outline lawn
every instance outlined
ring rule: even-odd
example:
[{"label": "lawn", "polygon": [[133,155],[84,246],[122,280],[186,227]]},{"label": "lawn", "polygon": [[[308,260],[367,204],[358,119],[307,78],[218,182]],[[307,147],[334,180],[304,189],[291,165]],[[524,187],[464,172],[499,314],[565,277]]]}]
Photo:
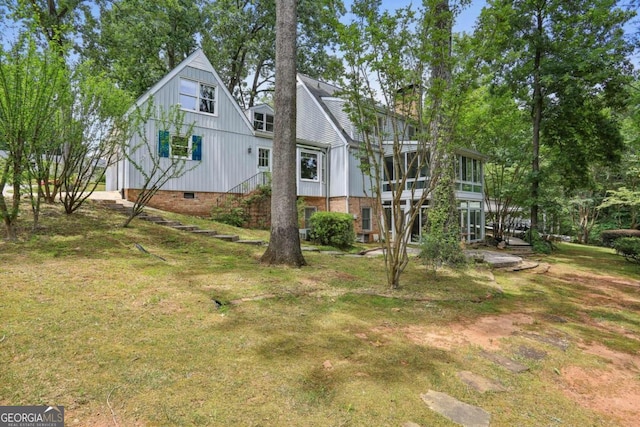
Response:
[{"label": "lawn", "polygon": [[[299,269],[264,266],[258,261],[265,248],[228,243],[135,220],[129,229],[121,229],[122,215],[91,205],[68,217],[57,207],[46,206],[41,219],[43,228],[35,235],[26,235],[17,243],[0,242],[0,405],[63,404],[68,426],[401,426],[409,421],[424,427],[455,425],[423,404],[420,395],[434,389],[490,412],[494,426],[587,425],[602,426],[635,425],[640,416],[637,402],[640,397],[640,268],[605,249],[563,244],[536,269],[519,272],[493,271],[480,265],[463,273],[444,271],[434,278],[414,259],[407,268],[400,291],[391,291],[385,286],[383,260],[304,252],[309,266]],[[471,371],[501,384],[507,391],[482,393],[460,380],[461,371]],[[529,368],[518,375],[486,358],[487,352],[507,357]],[[224,227],[224,231],[255,239],[269,235]],[[163,259],[138,251],[136,244]],[[213,229],[223,226],[199,220]]]}]

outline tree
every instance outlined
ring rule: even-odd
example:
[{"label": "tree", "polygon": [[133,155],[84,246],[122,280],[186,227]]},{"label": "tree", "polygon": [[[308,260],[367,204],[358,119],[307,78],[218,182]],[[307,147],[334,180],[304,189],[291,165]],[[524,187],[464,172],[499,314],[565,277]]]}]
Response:
[{"label": "tree", "polygon": [[274,139],[273,145],[274,169],[272,175],[271,229],[269,245],[261,260],[264,264],[281,264],[299,267],[307,264],[301,251],[298,223],[296,199],[296,47],[297,6],[296,0],[276,0],[276,79],[275,102]]},{"label": "tree", "polygon": [[[459,243],[458,215],[455,205],[453,175],[455,122],[465,84],[454,85],[454,66],[451,29],[455,11],[450,9],[448,1],[427,0],[418,15],[410,8],[398,9],[393,13],[380,11],[381,1],[355,1],[351,13],[356,17],[353,22],[341,29],[341,40],[348,70],[344,93],[348,100],[347,111],[351,120],[355,124],[361,144],[361,169],[369,179],[369,186],[377,208],[383,205],[383,193],[390,195],[390,206],[383,212],[376,212],[383,239],[387,283],[392,288],[400,287],[400,278],[409,261],[407,249],[414,223],[420,214],[425,212],[425,205],[436,187],[440,185],[438,207],[443,209],[442,221],[432,223],[442,231],[442,236],[454,234],[456,249]],[[386,189],[382,187],[384,181],[391,182]],[[407,198],[411,207],[406,209]],[[417,129],[414,135],[410,129]]]},{"label": "tree", "polygon": [[572,150],[554,149],[557,160],[556,165],[561,165],[575,175],[572,183],[579,183],[592,159],[614,155],[620,150],[620,138],[610,138],[617,125],[605,111],[605,107],[618,108],[625,102],[625,86],[629,81],[632,69],[627,58],[633,47],[624,38],[623,25],[635,14],[618,8],[616,1],[602,0],[580,0],[569,2],[558,0],[492,0],[482,12],[479,23],[479,37],[485,40],[484,53],[494,72],[494,84],[507,86],[518,101],[527,106],[531,113],[532,132],[530,145],[531,163],[530,191],[531,195],[531,227],[538,231],[540,188],[543,178],[543,172],[540,167],[540,150],[543,145],[551,146],[570,145]]},{"label": "tree", "polygon": [[130,139],[130,129],[125,114],[131,104],[131,100],[127,93],[117,87],[103,74],[94,74],[89,64],[80,64],[74,72],[71,103],[64,106],[65,110],[61,117],[67,119],[67,126],[63,126],[61,153],[55,158],[61,160],[61,165],[55,164],[61,172],[60,177],[54,177],[54,181],[60,181],[63,189],[61,197],[66,213],[70,214],[80,208],[98,186],[105,174],[107,168],[118,160],[117,153],[119,148]]},{"label": "tree", "polygon": [[0,10],[5,9],[13,20],[25,22],[28,28],[37,30],[44,38],[48,44],[52,44],[60,55],[64,55],[71,43],[76,43],[78,35],[82,32],[81,28],[88,22],[92,22],[92,7],[106,0],[0,0]]},{"label": "tree", "polygon": [[[274,83],[275,57],[276,5],[274,1],[260,0],[219,0],[207,3],[204,9],[205,22],[202,37],[202,47],[223,80],[227,88],[244,108],[249,108],[272,93]],[[297,52],[296,57],[298,70],[313,77],[321,76],[326,80],[336,79],[342,70],[341,61],[329,52],[336,42],[335,29],[340,15],[344,13],[344,7],[341,0],[300,0],[297,5],[299,25]]]},{"label": "tree", "polygon": [[[143,179],[142,187],[138,190],[134,204],[129,215],[122,226],[126,228],[136,216],[140,215],[151,199],[169,180],[179,178],[200,165],[199,161],[188,167],[187,156],[180,156],[172,153],[170,135],[176,138],[185,138],[191,135],[195,124],[185,124],[184,120],[185,114],[178,106],[173,106],[167,111],[161,109],[157,112],[153,99],[149,99],[145,106],[136,108],[128,117],[129,122],[125,127],[132,130],[132,139],[123,139],[123,145],[119,153],[139,172]],[[149,138],[148,126],[153,121],[157,122],[158,140]]]},{"label": "tree", "polygon": [[[200,0],[115,0],[101,5],[99,21],[85,30],[86,47],[82,53],[83,57],[91,59],[100,72],[104,72],[118,84],[120,88],[128,91],[135,97],[139,97],[197,48],[197,39],[203,27]],[[236,28],[231,31],[227,28],[225,33],[234,32]]]},{"label": "tree", "polygon": [[[47,142],[50,135],[50,124],[57,109],[58,95],[63,92],[66,85],[66,68],[58,54],[50,49],[39,51],[33,38],[21,35],[8,52],[0,47],[0,139],[4,140],[6,146],[7,158],[0,173],[0,195],[8,183],[13,187],[12,203],[8,206],[4,197],[0,197],[0,214],[5,226],[6,237],[14,241],[17,237],[16,224],[18,217],[23,184],[27,175],[27,163],[40,153],[40,147]],[[30,186],[32,182],[25,182]]]},{"label": "tree", "polygon": [[472,147],[488,157],[484,165],[484,179],[485,201],[487,223],[493,225],[493,237],[499,240],[503,240],[507,231],[513,226],[513,222],[522,215],[521,209],[528,203],[529,153],[521,148],[527,145],[530,138],[531,125],[527,112],[521,109],[508,91],[493,90],[487,86],[482,86],[469,97],[458,123],[459,129],[457,133],[464,146]]}]

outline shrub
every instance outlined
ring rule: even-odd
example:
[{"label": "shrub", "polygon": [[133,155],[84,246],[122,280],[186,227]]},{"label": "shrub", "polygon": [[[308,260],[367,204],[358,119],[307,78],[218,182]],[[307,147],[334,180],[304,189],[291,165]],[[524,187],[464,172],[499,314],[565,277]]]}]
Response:
[{"label": "shrub", "polygon": [[616,230],[607,230],[602,232],[601,235],[602,245],[608,247],[615,247],[614,245],[616,240],[622,238],[632,238],[630,237],[640,238],[640,230],[630,229],[618,229]]},{"label": "shrub", "polygon": [[553,248],[553,243],[549,240],[544,238],[541,234],[530,229],[526,232],[525,236],[525,240],[531,244],[532,249],[535,253],[550,254]]},{"label": "shrub", "polygon": [[640,237],[622,237],[614,240],[613,246],[617,254],[622,256],[629,261],[633,262],[640,263]]},{"label": "shrub", "polygon": [[309,233],[310,239],[322,245],[332,246],[340,248],[345,248],[351,246],[355,240],[355,235],[353,223],[354,221],[352,215],[344,213],[326,212],[316,212],[310,218],[310,222],[311,228]]},{"label": "shrub", "polygon": [[440,267],[445,266],[456,269],[464,269],[467,265],[467,260],[460,242],[456,234],[452,233],[445,234],[431,232],[433,233],[423,233],[420,246],[420,258],[425,266],[435,274]]}]

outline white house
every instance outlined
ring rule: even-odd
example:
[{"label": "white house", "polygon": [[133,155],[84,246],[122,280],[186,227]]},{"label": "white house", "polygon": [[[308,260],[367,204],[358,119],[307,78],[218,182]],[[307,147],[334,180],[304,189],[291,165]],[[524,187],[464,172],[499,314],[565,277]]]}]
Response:
[{"label": "white house", "polygon": [[[180,178],[171,180],[155,195],[149,205],[167,210],[197,215],[208,215],[227,192],[239,193],[258,184],[264,184],[271,169],[274,112],[270,106],[262,104],[243,112],[201,50],[197,50],[136,101],[140,108],[152,100],[157,105],[167,108],[178,104],[185,113],[185,123],[194,123],[193,134],[186,138],[168,134],[154,118],[148,122],[145,130],[149,139],[158,141],[158,157],[177,155],[189,158],[187,162],[192,165],[198,162],[198,166]],[[355,219],[356,232],[364,239],[375,239],[379,233],[374,216],[377,209],[359,165],[358,149],[360,144],[355,128],[344,111],[346,101],[338,96],[338,87],[298,74],[297,83],[297,195],[305,200],[304,223],[317,210],[351,213]],[[459,154],[458,196],[460,203],[461,220],[467,240],[483,239],[482,180],[482,155],[470,151]],[[107,170],[107,190],[119,190],[128,200],[134,200],[143,182],[141,175],[125,158]],[[139,164],[150,166],[149,159],[137,158]],[[420,224],[416,223],[415,235],[420,235]],[[407,199],[407,210],[411,204]]]}]

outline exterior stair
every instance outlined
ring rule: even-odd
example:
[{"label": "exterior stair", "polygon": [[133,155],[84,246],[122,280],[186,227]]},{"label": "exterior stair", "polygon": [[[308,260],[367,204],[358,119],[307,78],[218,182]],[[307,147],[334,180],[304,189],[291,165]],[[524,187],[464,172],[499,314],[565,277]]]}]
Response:
[{"label": "exterior stair", "polygon": [[[265,243],[261,241],[241,241],[237,235],[223,235],[214,230],[209,230],[201,229],[194,225],[185,225],[178,221],[167,220],[158,215],[151,215],[143,211],[138,217],[139,219],[159,225],[166,226],[181,231],[188,232],[202,236],[206,236],[229,242],[238,242],[248,244],[249,242],[256,245]],[[124,205],[116,200],[98,200],[97,204],[105,208],[127,215],[132,212],[132,208]]]}]

